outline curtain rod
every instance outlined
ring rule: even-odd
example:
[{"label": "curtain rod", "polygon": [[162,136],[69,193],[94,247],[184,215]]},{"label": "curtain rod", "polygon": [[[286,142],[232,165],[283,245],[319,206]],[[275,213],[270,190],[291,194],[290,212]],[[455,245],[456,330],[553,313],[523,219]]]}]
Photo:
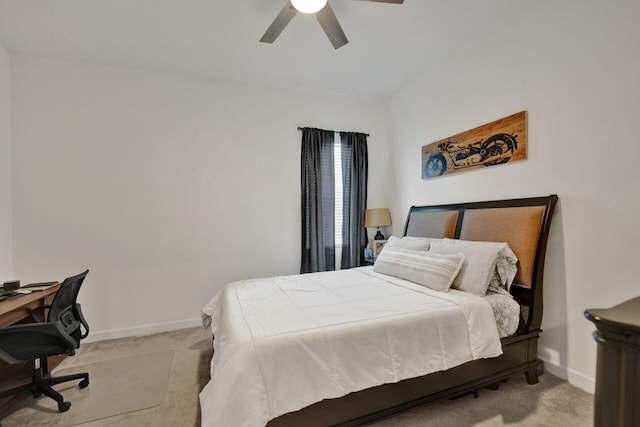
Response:
[{"label": "curtain rod", "polygon": [[[339,131],[335,131],[333,132],[346,133],[360,133],[358,132],[353,132]],[[301,131],[305,128],[301,127],[297,127],[298,132],[299,131]],[[371,135],[368,133],[364,133],[365,136],[369,137]]]}]

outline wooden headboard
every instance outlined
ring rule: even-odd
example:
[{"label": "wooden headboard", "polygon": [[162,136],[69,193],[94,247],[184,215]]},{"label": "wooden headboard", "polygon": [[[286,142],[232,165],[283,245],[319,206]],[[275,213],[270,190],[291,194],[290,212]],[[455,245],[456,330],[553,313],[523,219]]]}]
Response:
[{"label": "wooden headboard", "polygon": [[540,328],[543,308],[542,301],[542,286],[547,240],[553,211],[558,198],[556,194],[545,197],[541,197],[428,206],[411,206],[405,225],[404,236],[441,238],[445,237],[466,240],[507,242],[518,258],[518,271],[510,292],[523,308],[524,325],[521,325],[526,333]]}]

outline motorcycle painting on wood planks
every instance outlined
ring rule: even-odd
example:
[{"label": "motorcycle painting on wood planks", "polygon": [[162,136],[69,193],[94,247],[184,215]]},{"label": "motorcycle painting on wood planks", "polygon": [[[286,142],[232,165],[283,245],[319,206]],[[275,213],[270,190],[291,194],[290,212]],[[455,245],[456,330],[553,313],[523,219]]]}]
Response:
[{"label": "motorcycle painting on wood planks", "polygon": [[477,168],[497,165],[527,159],[527,112],[523,111],[490,123],[429,144],[422,147],[422,178],[426,179]]}]

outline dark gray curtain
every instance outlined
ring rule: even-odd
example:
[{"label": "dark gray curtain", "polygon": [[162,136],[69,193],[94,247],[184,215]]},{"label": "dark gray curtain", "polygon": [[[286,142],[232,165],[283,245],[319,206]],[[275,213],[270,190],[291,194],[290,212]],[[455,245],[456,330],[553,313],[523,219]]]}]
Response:
[{"label": "dark gray curtain", "polygon": [[364,256],[364,249],[367,245],[368,239],[364,223],[367,195],[368,163],[367,137],[364,133],[341,132],[342,165],[343,173],[343,210],[342,249],[341,268],[345,269],[360,266]]},{"label": "dark gray curtain", "polygon": [[302,200],[302,255],[300,272],[305,273],[330,270],[335,270],[335,211],[334,166],[333,156],[334,146],[334,132],[312,128],[302,128],[301,180]]}]

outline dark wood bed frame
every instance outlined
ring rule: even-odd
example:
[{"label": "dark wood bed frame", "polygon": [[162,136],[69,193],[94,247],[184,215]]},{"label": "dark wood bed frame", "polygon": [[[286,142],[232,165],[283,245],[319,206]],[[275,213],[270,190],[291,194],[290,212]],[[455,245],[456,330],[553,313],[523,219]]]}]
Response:
[{"label": "dark wood bed frame", "polygon": [[485,386],[493,385],[515,374],[524,373],[529,384],[536,384],[544,366],[537,356],[537,344],[541,330],[543,306],[542,292],[545,255],[552,214],[558,198],[554,195],[544,197],[426,206],[412,206],[409,212],[403,235],[440,238],[445,237],[468,240],[507,242],[519,259],[518,273],[510,290],[522,308],[520,325],[516,334],[501,340],[503,354],[497,358],[475,360],[447,370],[351,393],[341,398],[324,400],[297,411],[283,415],[270,421],[268,427],[297,426],[357,426],[438,399],[460,395]]}]

